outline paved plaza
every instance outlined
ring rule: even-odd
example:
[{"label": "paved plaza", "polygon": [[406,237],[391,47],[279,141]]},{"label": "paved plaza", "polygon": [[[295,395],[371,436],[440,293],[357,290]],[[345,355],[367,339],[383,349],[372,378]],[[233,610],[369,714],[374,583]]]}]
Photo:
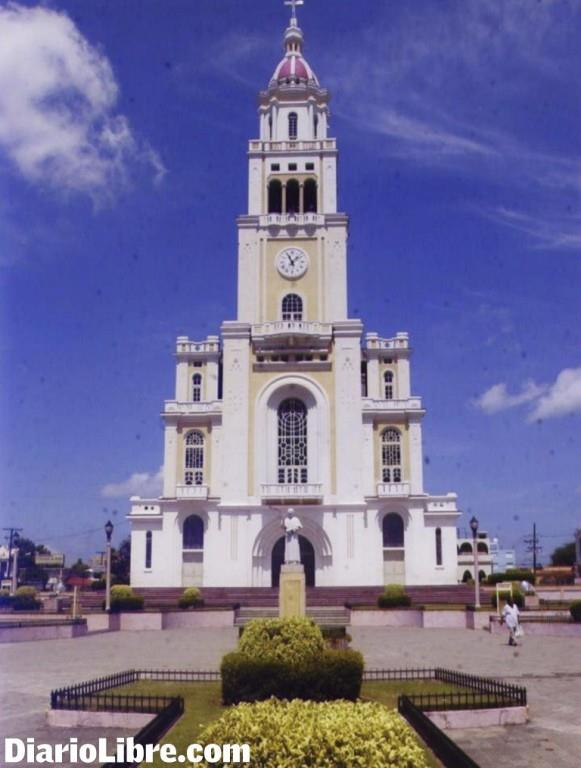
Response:
[{"label": "paved plaza", "polygon": [[[551,637],[529,637],[519,648],[509,648],[503,636],[491,635],[484,631],[374,628],[352,628],[353,646],[364,653],[367,667],[424,667],[442,666],[477,674],[492,675],[511,680],[528,688],[531,720],[528,725],[478,730],[455,731],[451,734],[482,768],[507,765],[511,768],[578,768],[581,749],[581,641]],[[99,634],[78,639],[31,642],[0,646],[0,687],[1,695],[0,736],[33,736],[51,741],[59,741],[71,735],[60,729],[56,735],[44,724],[50,689],[130,668],[165,668],[216,669],[223,654],[236,646],[236,630],[201,629]]]}]

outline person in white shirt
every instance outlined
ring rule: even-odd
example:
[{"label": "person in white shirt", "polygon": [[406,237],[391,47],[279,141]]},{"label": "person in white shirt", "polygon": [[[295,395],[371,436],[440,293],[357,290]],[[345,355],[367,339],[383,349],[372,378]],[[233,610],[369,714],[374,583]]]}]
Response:
[{"label": "person in white shirt", "polygon": [[512,597],[509,597],[502,611],[501,622],[505,622],[509,632],[509,638],[508,645],[517,646],[516,638],[516,634],[519,624],[519,610]]}]

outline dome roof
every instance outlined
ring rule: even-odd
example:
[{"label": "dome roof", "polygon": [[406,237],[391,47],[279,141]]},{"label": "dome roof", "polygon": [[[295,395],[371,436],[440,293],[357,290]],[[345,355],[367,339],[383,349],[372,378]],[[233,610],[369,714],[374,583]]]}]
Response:
[{"label": "dome roof", "polygon": [[303,49],[304,39],[302,31],[298,26],[293,5],[293,15],[284,35],[284,42],[285,56],[276,67],[271,80],[271,84],[305,84],[309,83],[319,86],[318,79],[303,55]]},{"label": "dome roof", "polygon": [[292,52],[286,54],[276,67],[271,80],[277,81],[281,84],[286,83],[312,82],[319,86],[318,79],[308,63],[300,52]]}]

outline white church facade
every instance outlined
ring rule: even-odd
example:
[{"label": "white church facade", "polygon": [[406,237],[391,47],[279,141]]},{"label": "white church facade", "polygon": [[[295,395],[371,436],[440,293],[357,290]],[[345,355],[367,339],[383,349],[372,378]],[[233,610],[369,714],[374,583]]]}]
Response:
[{"label": "white church facade", "polygon": [[160,499],[131,498],[131,583],[140,587],[221,586],[228,587],[277,586],[283,554],[282,517],[294,506],[302,525],[300,548],[308,584],[319,586],[371,586],[390,583],[457,584],[457,495],[430,496],[423,486],[422,421],[425,414],[421,399],[412,393],[410,374],[411,349],[407,332],[388,337],[364,330],[361,320],[347,317],[347,260],[348,216],[337,209],[337,145],[329,135],[329,96],[303,56],[303,38],[294,13],[284,36],[285,52],[259,102],[259,138],[249,141],[248,212],[238,218],[238,319],[223,322],[220,334],[200,341],[177,337],[175,399],[165,401],[162,417],[165,431],[163,489]]}]

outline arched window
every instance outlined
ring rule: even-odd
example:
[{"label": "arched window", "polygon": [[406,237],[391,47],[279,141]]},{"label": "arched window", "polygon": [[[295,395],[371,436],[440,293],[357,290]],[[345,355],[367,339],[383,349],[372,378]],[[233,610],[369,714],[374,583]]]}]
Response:
[{"label": "arched window", "polygon": [[382,435],[382,481],[385,483],[398,483],[402,481],[401,452],[401,436],[398,430],[393,428],[387,428]]},{"label": "arched window", "polygon": [[282,320],[287,321],[302,321],[303,317],[303,302],[300,296],[294,293],[285,295],[282,301]]},{"label": "arched window", "polygon": [[272,140],[272,128],[273,126],[272,117],[273,116],[269,115],[268,119],[269,139]]},{"label": "arched window", "polygon": [[463,542],[459,548],[459,554],[472,554],[473,551],[472,546],[469,542]]},{"label": "arched window", "polygon": [[393,385],[394,377],[393,372],[389,371],[384,372],[384,398],[387,400],[393,400]]},{"label": "arched window", "polygon": [[191,515],[185,519],[183,526],[183,549],[195,549],[199,550],[203,549],[204,543],[204,524],[202,519],[197,515]]},{"label": "arched window", "polygon": [[467,570],[465,570],[465,571],[462,578],[462,582],[465,583],[472,581],[473,579],[471,571]]},{"label": "arched window", "polygon": [[297,136],[298,122],[298,118],[297,113],[291,112],[288,116],[288,130],[289,140],[296,140]]},{"label": "arched window", "polygon": [[286,214],[298,214],[300,207],[300,193],[299,182],[295,179],[291,179],[286,184]]},{"label": "arched window", "polygon": [[185,485],[202,485],[204,477],[204,437],[202,433],[193,430],[186,435],[185,444]]},{"label": "arched window", "polygon": [[488,554],[489,550],[487,544],[484,542],[478,542],[477,547],[478,552]]},{"label": "arched window", "polygon": [[383,529],[383,547],[386,548],[395,547],[400,548],[404,546],[404,529],[403,520],[401,516],[395,513],[388,513],[383,519],[382,527]]},{"label": "arched window", "polygon": [[305,405],[300,399],[290,398],[283,401],[278,408],[278,482],[282,484],[293,484],[306,483],[308,478],[307,457],[307,410]]},{"label": "arched window", "polygon": [[152,531],[146,531],[145,542],[145,569],[151,569],[152,565]]},{"label": "arched window", "polygon": [[200,402],[202,398],[202,378],[201,374],[197,373],[192,376],[192,400],[195,402]]},{"label": "arched window", "polygon": [[314,139],[317,139],[318,135],[318,127],[319,119],[317,114],[315,112],[313,119],[313,131]]},{"label": "arched window", "polygon": [[282,183],[278,180],[271,180],[268,185],[268,213],[282,213]]},{"label": "arched window", "polygon": [[313,179],[307,179],[304,184],[304,213],[310,213],[308,212],[317,213],[317,182]]},{"label": "arched window", "polygon": [[441,566],[443,561],[442,556],[442,533],[441,528],[436,528],[435,533],[436,560],[436,565]]},{"label": "arched window", "polygon": [[479,572],[479,582],[481,582],[485,581],[487,577],[485,572],[481,570]]}]

